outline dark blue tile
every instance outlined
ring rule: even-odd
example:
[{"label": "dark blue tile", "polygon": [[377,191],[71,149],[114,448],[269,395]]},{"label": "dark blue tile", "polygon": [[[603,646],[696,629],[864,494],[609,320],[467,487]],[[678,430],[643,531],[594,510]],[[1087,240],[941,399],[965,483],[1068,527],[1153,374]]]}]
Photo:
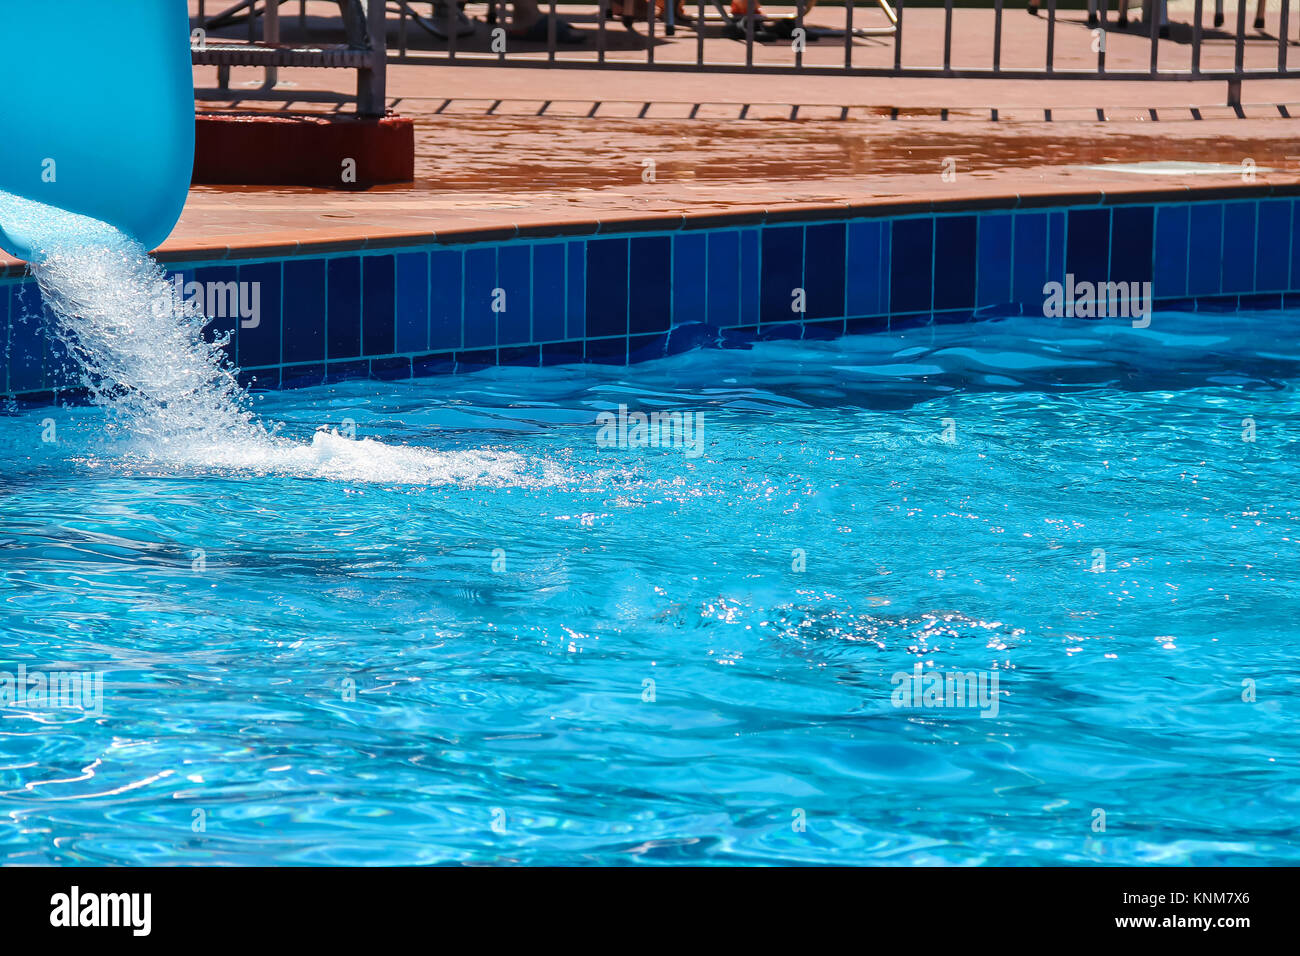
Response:
[{"label": "dark blue tile", "polygon": [[536,345],[526,345],[506,348],[504,347],[498,350],[498,364],[504,366],[536,367],[540,366],[540,347]]},{"label": "dark blue tile", "polygon": [[[707,242],[707,323],[715,325],[730,325],[738,322],[740,313],[740,232],[733,230],[709,232]],[[702,321],[704,317],[675,316],[674,324]]]},{"label": "dark blue tile", "polygon": [[1153,294],[1160,298],[1185,296],[1187,285],[1189,208],[1186,204],[1158,206],[1156,215],[1155,248],[1153,279]]},{"label": "dark blue tile", "polygon": [[[707,317],[706,292],[706,276],[708,234],[699,232],[682,232],[673,237],[672,324],[694,321],[705,321]],[[733,281],[732,286],[734,292],[737,286]]]},{"label": "dark blue tile", "polygon": [[806,226],[805,232],[805,270],[804,283],[807,295],[807,319],[841,318],[845,316],[846,242],[846,226],[842,222]]},{"label": "dark blue tile", "polygon": [[456,363],[455,354],[451,352],[440,352],[422,355],[418,355],[412,358],[412,377],[423,377],[446,374],[453,374],[456,370]]},{"label": "dark blue tile", "polygon": [[629,244],[626,238],[594,239],[586,241],[586,288],[587,314],[586,337],[626,334],[628,327],[628,255]]},{"label": "dark blue tile", "polygon": [[1117,206],[1112,212],[1110,261],[1108,275],[1109,281],[1141,284],[1152,281],[1154,237],[1154,209],[1149,206]]},{"label": "dark blue tile", "polygon": [[[1291,267],[1289,288],[1294,289],[1300,288],[1300,242],[1291,241]],[[1292,221],[1300,224],[1300,198],[1292,202]]]},{"label": "dark blue tile", "polygon": [[721,330],[718,344],[725,349],[742,349],[747,350],[752,348],[752,344],[758,337],[757,329],[753,327],[741,327]]},{"label": "dark blue tile", "polygon": [[543,366],[570,365],[582,364],[584,354],[583,343],[579,341],[563,341],[541,345],[541,361]]},{"label": "dark blue tile", "polygon": [[798,304],[806,304],[806,295],[799,295],[797,291],[804,288],[803,268],[804,230],[802,226],[788,227],[770,227],[762,230],[761,264],[761,319],[762,323],[790,321],[801,318],[805,313],[794,308]]},{"label": "dark blue tile", "polygon": [[756,334],[756,338],[761,341],[801,340],[804,336],[804,323],[796,321],[764,324]]},{"label": "dark blue tile", "polygon": [[256,308],[248,310],[257,313],[250,318],[241,320],[238,336],[237,364],[242,368],[278,365],[281,361],[281,331],[282,265],[279,261],[241,265],[237,277]]},{"label": "dark blue tile", "polygon": [[322,320],[326,313],[326,269],[324,259],[289,259],[284,262],[283,281],[282,361],[286,363],[315,362],[325,359],[325,328]]},{"label": "dark blue tile", "polygon": [[904,313],[929,310],[932,302],[933,246],[934,220],[930,217],[893,220],[891,229],[890,274],[890,313]]},{"label": "dark blue tile", "polygon": [[979,217],[978,233],[977,306],[983,307],[1008,303],[1012,299],[1011,282],[1012,244],[1013,238],[1013,216],[1009,213],[982,213]]},{"label": "dark blue tile", "polygon": [[430,304],[429,349],[456,349],[462,346],[463,272],[463,253],[459,250],[435,250],[430,253]]},{"label": "dark blue tile", "polygon": [[850,335],[873,334],[887,330],[889,325],[887,315],[878,315],[866,317],[851,318],[846,321],[845,333]]},{"label": "dark blue tile", "polygon": [[740,318],[737,324],[756,325],[760,321],[761,285],[762,266],[761,255],[760,230],[756,229],[740,230]]},{"label": "dark blue tile", "polygon": [[628,329],[633,335],[667,331],[671,323],[672,239],[668,236],[636,237],[630,241],[630,265],[628,311]]},{"label": "dark blue tile", "polygon": [[208,320],[204,327],[203,336],[207,342],[227,341],[223,351],[231,363],[235,362],[237,347],[239,313],[238,269],[234,266],[204,267],[195,271],[195,280],[203,291],[204,313]]},{"label": "dark blue tile", "polygon": [[465,346],[470,349],[486,346],[495,346],[497,341],[497,313],[495,309],[500,307],[497,279],[497,247],[474,247],[465,252],[464,302],[463,319]]},{"label": "dark blue tile", "polygon": [[1259,203],[1256,251],[1256,290],[1261,291],[1287,291],[1292,233],[1292,203],[1288,200],[1264,200]]},{"label": "dark blue tile", "polygon": [[1073,276],[1076,284],[1084,282],[1098,283],[1106,281],[1109,264],[1110,226],[1110,208],[1095,209],[1073,209],[1068,211],[1066,247],[1066,273]]},{"label": "dark blue tile", "polygon": [[1216,294],[1221,290],[1220,277],[1223,205],[1218,203],[1196,203],[1191,206],[1189,230],[1189,260],[1188,295],[1199,296]]},{"label": "dark blue tile", "polygon": [[10,350],[9,345],[10,338],[9,327],[9,306],[12,284],[0,281],[0,360],[0,392],[6,393],[10,391],[8,383]]},{"label": "dark blue tile", "polygon": [[832,340],[840,337],[844,334],[845,326],[845,319],[838,319],[805,322],[803,326],[803,340]]},{"label": "dark blue tile", "polygon": [[409,358],[403,357],[387,357],[373,359],[370,363],[370,378],[380,380],[389,381],[410,379],[411,375],[411,362]]},{"label": "dark blue tile", "polygon": [[566,338],[565,310],[566,286],[565,243],[545,243],[533,246],[532,286],[533,340],[540,342],[558,341]]},{"label": "dark blue tile", "polygon": [[1238,312],[1240,304],[1240,297],[1236,295],[1210,295],[1196,298],[1196,312],[1229,314]]},{"label": "dark blue tile", "polygon": [[324,381],[325,373],[325,363],[314,364],[285,366],[281,368],[281,388],[290,389],[319,386]]},{"label": "dark blue tile", "polygon": [[462,351],[455,354],[456,372],[459,374],[481,370],[490,367],[494,367],[497,363],[497,349],[486,349]]},{"label": "dark blue tile", "polygon": [[[626,336],[608,339],[588,339],[585,343],[585,361],[589,363],[607,365],[627,365],[628,341]],[[589,268],[591,264],[590,257],[588,262]]]},{"label": "dark blue tile", "polygon": [[426,251],[397,254],[395,268],[395,351],[401,353],[421,352],[429,349],[430,283],[429,255]]},{"label": "dark blue tile", "polygon": [[1243,295],[1239,297],[1238,310],[1243,312],[1250,311],[1273,311],[1283,308],[1283,296],[1279,293],[1258,293],[1249,295]]},{"label": "dark blue tile", "polygon": [[718,327],[708,323],[685,323],[673,328],[669,336],[666,348],[666,354],[675,355],[698,348],[716,348],[720,343],[722,332]]},{"label": "dark blue tile", "polygon": [[879,220],[849,223],[847,231],[846,309],[849,316],[869,316],[887,313],[887,271],[882,268],[882,224]]},{"label": "dark blue tile", "polygon": [[1255,287],[1254,276],[1256,232],[1256,201],[1226,203],[1224,207],[1223,248],[1221,290],[1226,293],[1252,293]]},{"label": "dark blue tile", "polygon": [[497,315],[497,345],[521,345],[532,341],[531,268],[531,247],[527,245],[506,245],[498,249],[498,282],[504,293],[502,310]]},{"label": "dark blue tile", "polygon": [[935,310],[973,308],[975,301],[977,246],[977,216],[938,216],[935,221],[934,260],[935,273],[933,306]]},{"label": "dark blue tile", "polygon": [[[958,309],[956,310],[936,311],[933,316],[933,321],[935,325],[946,324],[961,324],[975,321],[975,312],[971,309]],[[1028,307],[1037,309],[1042,307],[1037,303],[1030,303]],[[1040,286],[1039,299],[1043,297]]]},{"label": "dark blue tile", "polygon": [[325,384],[333,384],[341,381],[368,378],[370,373],[370,363],[362,358],[348,361],[331,362],[326,365]]},{"label": "dark blue tile", "polygon": [[899,330],[929,326],[933,321],[933,315],[929,312],[919,312],[915,313],[898,313],[890,316],[889,325],[890,330]]},{"label": "dark blue tile", "polygon": [[1013,224],[1013,251],[1011,301],[1021,304],[1027,311],[1036,312],[1041,308],[1045,296],[1043,288],[1048,279],[1049,214],[1041,212],[1015,214]]},{"label": "dark blue tile", "polygon": [[355,357],[361,355],[361,269],[359,257],[344,257],[329,260],[327,267],[328,289],[327,356],[330,360]]},{"label": "dark blue tile", "polygon": [[567,292],[566,305],[567,337],[571,340],[582,339],[586,334],[586,240],[575,240],[567,243]]},{"label": "dark blue tile", "polygon": [[1051,281],[1063,283],[1065,275],[1066,213],[1058,211],[1049,214],[1048,251],[1048,271],[1046,281]]},{"label": "dark blue tile", "polygon": [[395,258],[391,255],[363,257],[363,354],[367,356],[392,355],[395,351]]},{"label": "dark blue tile", "polygon": [[628,342],[628,363],[630,364],[658,359],[665,356],[668,335],[665,331],[652,334],[630,336]]}]

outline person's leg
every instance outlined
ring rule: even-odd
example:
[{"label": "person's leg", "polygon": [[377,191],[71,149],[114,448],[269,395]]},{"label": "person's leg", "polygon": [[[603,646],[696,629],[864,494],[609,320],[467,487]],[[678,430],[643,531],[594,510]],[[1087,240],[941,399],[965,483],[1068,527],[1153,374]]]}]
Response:
[{"label": "person's leg", "polygon": [[[1256,13],[1254,23],[1254,28],[1262,31],[1265,27],[1265,10],[1266,0],[1257,0]],[[1289,2],[1289,0],[1284,0],[1284,2]]]},{"label": "person's leg", "polygon": [[1224,5],[1223,0],[1215,0],[1214,26],[1217,27],[1222,26],[1224,22]]}]

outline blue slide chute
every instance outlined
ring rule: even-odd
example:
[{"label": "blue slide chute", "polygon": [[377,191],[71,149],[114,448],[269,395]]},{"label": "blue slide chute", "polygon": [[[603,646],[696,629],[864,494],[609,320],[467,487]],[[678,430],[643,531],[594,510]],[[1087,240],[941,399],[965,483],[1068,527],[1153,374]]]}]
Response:
[{"label": "blue slide chute", "polygon": [[28,262],[39,255],[45,231],[38,208],[51,207],[107,223],[152,249],[163,243],[178,221],[192,176],[194,145],[194,102],[187,4],[180,0],[136,0],[108,5],[100,0],[0,0],[0,249]]}]

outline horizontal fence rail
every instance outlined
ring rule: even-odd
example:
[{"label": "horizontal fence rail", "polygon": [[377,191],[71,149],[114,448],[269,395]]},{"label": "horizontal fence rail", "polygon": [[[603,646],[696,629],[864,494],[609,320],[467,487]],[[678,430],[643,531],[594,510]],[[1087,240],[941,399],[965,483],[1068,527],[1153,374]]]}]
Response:
[{"label": "horizontal fence rail", "polygon": [[[784,0],[781,6],[760,6],[758,0],[593,0],[583,3],[531,0],[521,6],[499,0],[461,4],[450,0],[370,0],[387,18],[387,63],[646,71],[881,77],[1094,80],[1227,81],[1229,106],[1239,106],[1242,80],[1291,78],[1299,73],[1289,62],[1290,1],[1254,10],[1264,26],[1247,16],[1245,0],[1225,19],[1222,0],[1195,0],[1194,10],[1168,12],[1165,0],[1146,0],[1130,9],[1128,0],[1109,10],[1107,0],[1087,0],[1089,7],[1065,9],[1059,0],[1030,0],[1037,16],[1027,17],[1024,1],[989,0],[978,8],[966,0],[822,0]],[[300,25],[327,15],[340,1],[289,0],[298,6]],[[286,0],[250,0],[249,37],[253,35],[252,20]],[[524,19],[535,5],[538,17],[530,24]]]}]

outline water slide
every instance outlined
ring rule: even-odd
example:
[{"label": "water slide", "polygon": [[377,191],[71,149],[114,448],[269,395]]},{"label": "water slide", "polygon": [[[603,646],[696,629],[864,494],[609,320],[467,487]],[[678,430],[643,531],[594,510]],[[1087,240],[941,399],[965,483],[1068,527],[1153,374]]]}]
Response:
[{"label": "water slide", "polygon": [[122,3],[99,0],[0,0],[0,249],[27,262],[38,256],[51,221],[61,210],[108,223],[152,249],[164,242],[179,218],[191,180],[194,148],[194,104],[187,4],[181,0],[132,0]]}]

